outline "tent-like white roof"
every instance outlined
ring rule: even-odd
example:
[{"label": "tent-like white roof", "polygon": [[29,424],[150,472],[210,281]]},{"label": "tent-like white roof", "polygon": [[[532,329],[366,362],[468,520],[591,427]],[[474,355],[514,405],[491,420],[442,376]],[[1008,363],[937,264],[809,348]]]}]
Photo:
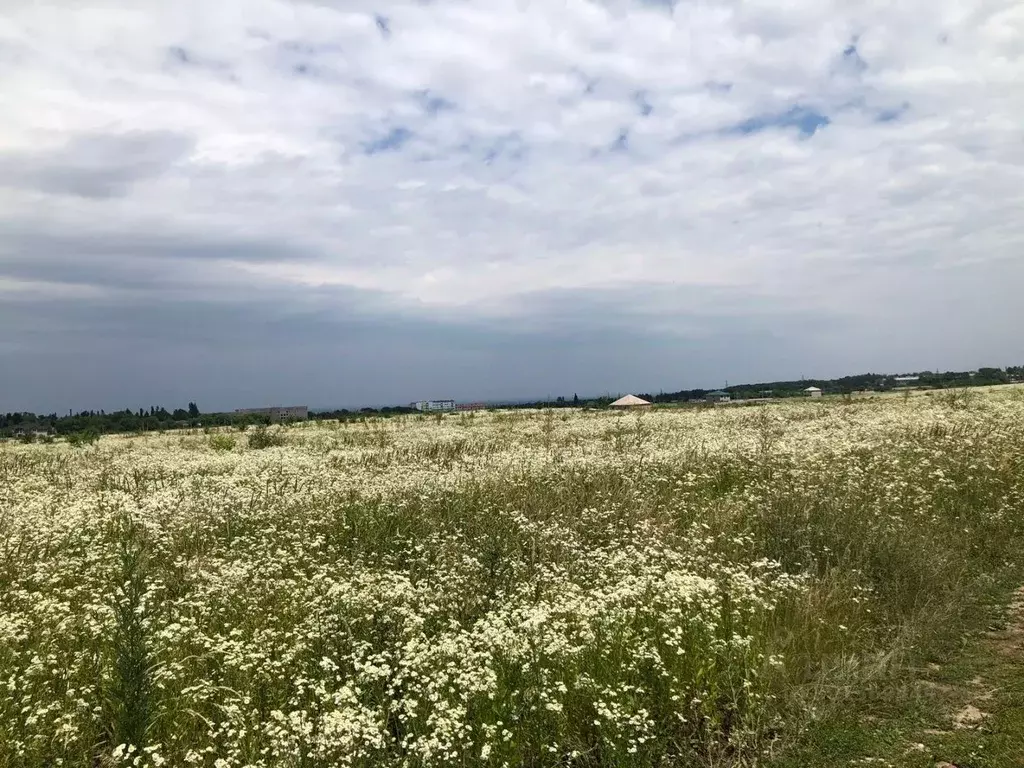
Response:
[{"label": "tent-like white roof", "polygon": [[651,403],[647,401],[630,394],[621,398],[610,404],[613,407],[623,407],[636,406],[651,405]]},{"label": "tent-like white roof", "polygon": [[813,386],[809,387],[804,390],[805,392],[809,392],[822,391],[821,389],[817,387]]}]

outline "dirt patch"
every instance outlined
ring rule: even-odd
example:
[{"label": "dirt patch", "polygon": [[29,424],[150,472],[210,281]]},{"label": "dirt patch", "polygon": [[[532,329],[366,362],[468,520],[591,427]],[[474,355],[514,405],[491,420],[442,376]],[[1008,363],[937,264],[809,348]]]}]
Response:
[{"label": "dirt patch", "polygon": [[1024,766],[1024,691],[1019,690],[1019,672],[1024,661],[1024,585],[1015,590],[1008,606],[990,626],[991,631],[973,634],[966,648],[945,665],[932,663],[918,670],[913,687],[922,697],[926,719],[918,721],[919,727],[930,723],[931,728],[915,730],[921,741],[904,746],[903,758],[889,764],[929,765],[933,768],[965,768],[984,756],[986,766]]},{"label": "dirt patch", "polygon": [[[1020,587],[1014,593],[1007,613],[1005,626],[1001,630],[987,633],[985,642],[999,655],[1015,657],[1024,654],[1024,587]],[[974,704],[968,703],[953,716],[953,724],[956,729],[978,729],[989,716]],[[991,701],[994,689],[978,692],[972,697],[976,702]],[[984,687],[986,681],[980,676],[971,680],[968,684],[976,689]]]},{"label": "dirt patch", "polygon": [[995,649],[1001,653],[1012,655],[1024,652],[1024,586],[1015,591],[1007,612],[1005,626],[1000,629],[985,633],[985,638]]},{"label": "dirt patch", "polygon": [[982,711],[972,704],[968,704],[958,711],[953,719],[954,725],[957,729],[970,729],[979,727],[989,715]]},{"label": "dirt patch", "polygon": [[1006,627],[998,632],[990,633],[989,638],[994,647],[999,653],[1010,656],[1024,655],[1024,586],[1015,591],[1008,611]]},{"label": "dirt patch", "polygon": [[959,693],[961,689],[957,686],[931,680],[920,680],[916,682],[920,687],[934,694],[948,697]]}]

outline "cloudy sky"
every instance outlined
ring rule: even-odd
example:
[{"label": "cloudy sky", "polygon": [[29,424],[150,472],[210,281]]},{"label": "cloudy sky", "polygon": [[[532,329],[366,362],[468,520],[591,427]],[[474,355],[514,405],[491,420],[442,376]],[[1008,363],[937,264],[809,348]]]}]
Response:
[{"label": "cloudy sky", "polygon": [[350,405],[442,397],[481,399],[667,390],[780,378],[1024,363],[1024,5],[1013,0],[420,0],[51,0],[0,0],[0,411],[173,406],[195,399],[204,410],[268,404]]}]

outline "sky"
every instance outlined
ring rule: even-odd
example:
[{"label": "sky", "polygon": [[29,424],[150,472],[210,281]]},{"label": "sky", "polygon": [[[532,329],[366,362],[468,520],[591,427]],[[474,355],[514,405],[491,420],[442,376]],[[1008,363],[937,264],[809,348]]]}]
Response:
[{"label": "sky", "polygon": [[57,411],[197,403],[203,411],[267,405],[349,406],[441,398],[480,400],[653,391],[875,371],[960,370],[1024,362],[1024,5],[1013,0],[544,0],[96,0],[0,1],[0,411]]}]

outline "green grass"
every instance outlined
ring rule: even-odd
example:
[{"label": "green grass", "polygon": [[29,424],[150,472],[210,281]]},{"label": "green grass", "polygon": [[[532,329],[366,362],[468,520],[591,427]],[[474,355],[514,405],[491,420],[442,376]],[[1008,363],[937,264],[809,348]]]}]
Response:
[{"label": "green grass", "polygon": [[[864,765],[866,757],[892,768],[928,768],[944,762],[962,768],[1018,768],[1024,765],[1024,629],[1024,614],[1018,608],[1014,616],[1008,616],[1004,605],[1011,600],[1008,589],[995,589],[989,597],[993,600],[968,623],[973,627],[988,626],[993,632],[975,630],[927,653],[919,652],[912,658],[920,664],[897,669],[892,676],[862,689],[813,724],[766,763],[766,768],[831,768],[835,766]],[[986,715],[981,722],[958,728],[955,717],[971,705]],[[1013,635],[1007,640],[1007,625],[1013,629]]]}]

